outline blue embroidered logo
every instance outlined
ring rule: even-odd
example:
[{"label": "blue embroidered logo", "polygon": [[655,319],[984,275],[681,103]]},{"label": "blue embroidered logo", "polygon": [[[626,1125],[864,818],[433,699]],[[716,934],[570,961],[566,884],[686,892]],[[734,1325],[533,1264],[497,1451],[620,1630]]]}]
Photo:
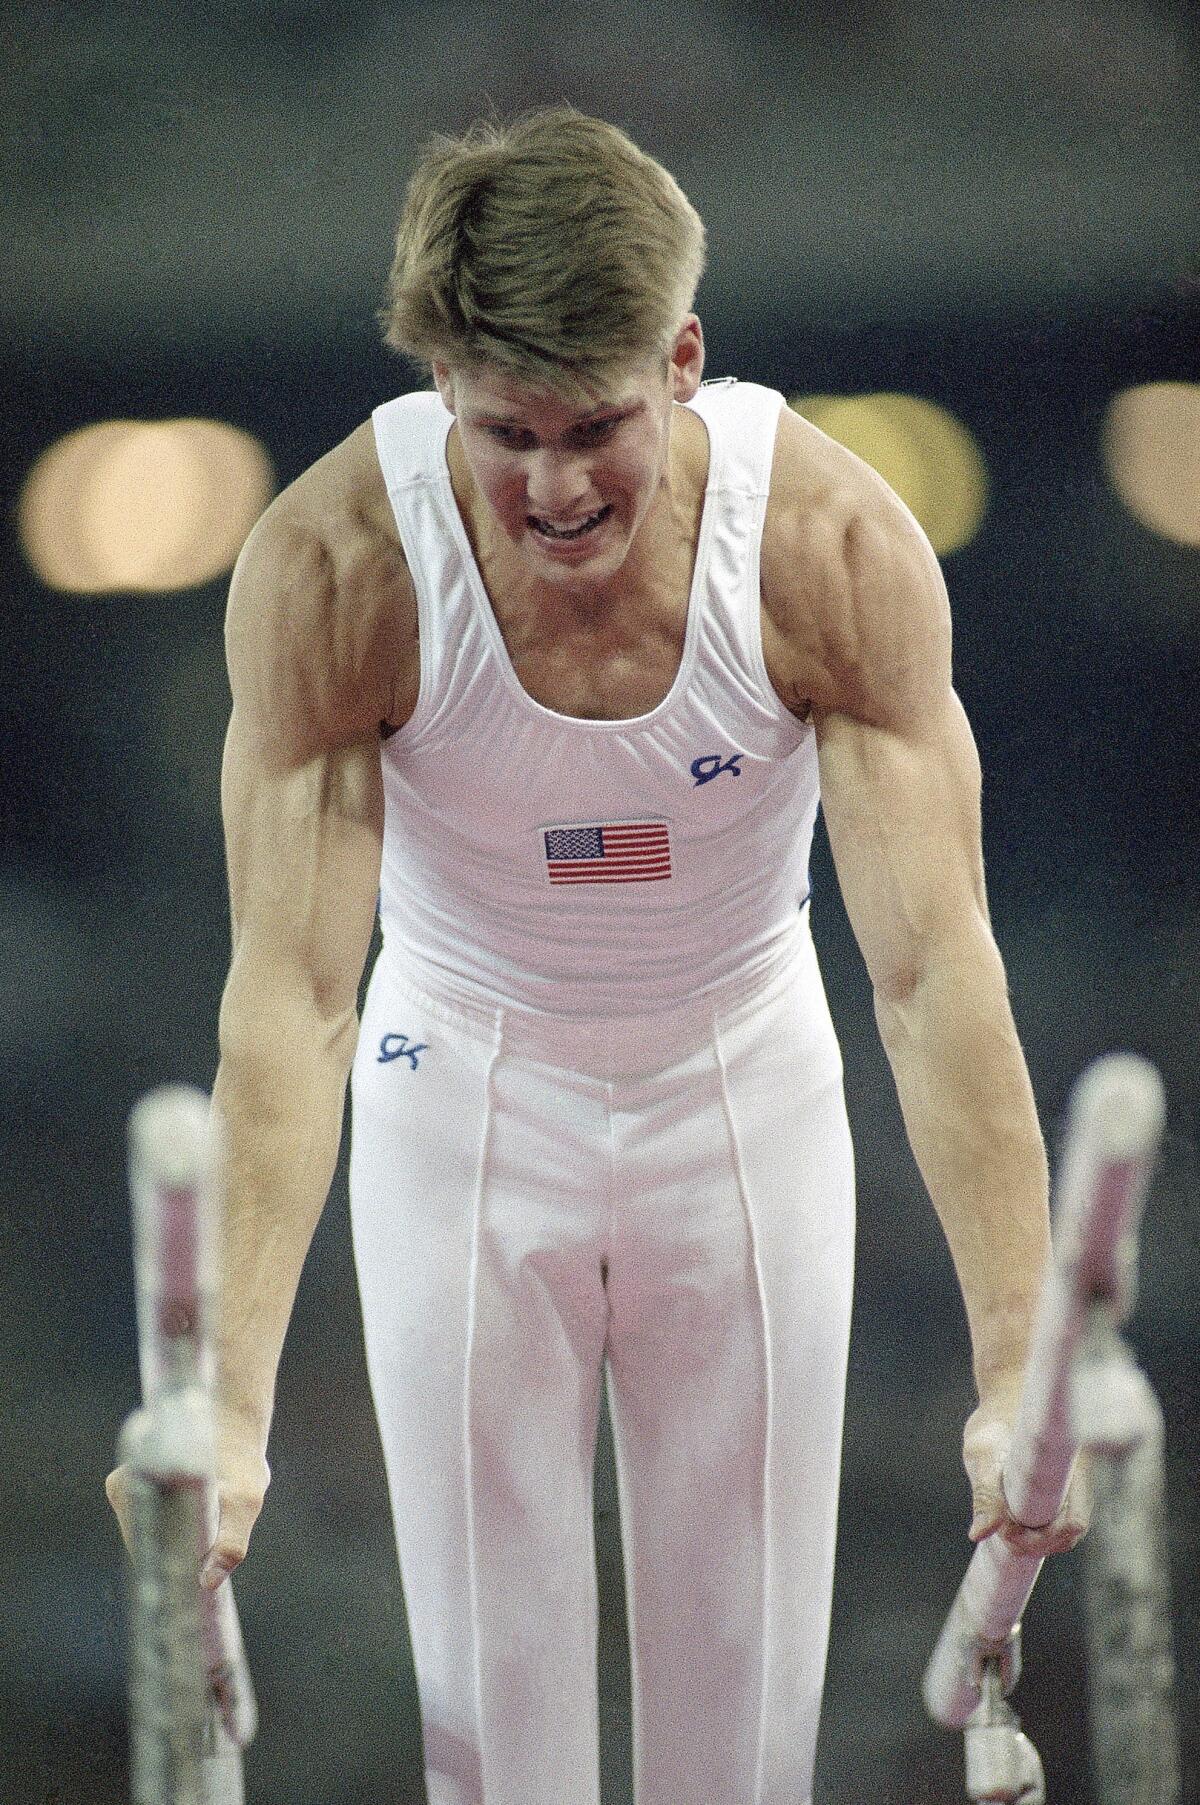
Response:
[{"label": "blue embroidered logo", "polygon": [[377,1059],[377,1063],[390,1063],[401,1058],[409,1059],[413,1071],[418,1069],[418,1055],[427,1049],[428,1043],[410,1043],[406,1034],[386,1034],[381,1040],[379,1053]]},{"label": "blue embroidered logo", "polygon": [[697,787],[711,781],[724,772],[729,772],[736,776],[742,775],[739,761],[747,755],[743,752],[737,752],[722,762],[720,754],[706,755],[693,760],[690,769]]}]

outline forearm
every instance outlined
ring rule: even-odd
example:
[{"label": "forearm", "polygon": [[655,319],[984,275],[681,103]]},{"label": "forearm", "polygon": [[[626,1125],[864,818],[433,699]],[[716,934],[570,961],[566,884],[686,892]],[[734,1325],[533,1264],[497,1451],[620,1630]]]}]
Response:
[{"label": "forearm", "polygon": [[226,1139],[227,1171],[221,1232],[222,1288],[217,1350],[217,1387],[220,1404],[255,1427],[265,1448],[273,1407],[276,1374],[303,1264],[331,1185],[339,1148],[347,1077],[357,1031],[355,1012],[334,1021],[322,1016],[312,998],[277,990],[260,1007],[231,980],[221,1011],[221,1061],[214,1087],[214,1105]]},{"label": "forearm", "polygon": [[876,993],[876,1018],[893,1071],[910,1144],[944,1230],[961,1287],[971,1336],[976,1383],[980,1395],[1019,1374],[1026,1358],[1050,1247],[1047,1161],[1030,1082],[1012,1018],[1001,960],[983,922],[959,944],[928,959],[902,997]]}]

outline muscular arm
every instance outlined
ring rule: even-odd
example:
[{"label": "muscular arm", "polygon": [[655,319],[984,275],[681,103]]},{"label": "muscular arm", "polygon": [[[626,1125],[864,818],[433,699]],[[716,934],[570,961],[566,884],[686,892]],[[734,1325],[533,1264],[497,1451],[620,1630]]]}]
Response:
[{"label": "muscular arm", "polygon": [[[340,1138],[346,1082],[357,1038],[356,996],[373,925],[379,877],[383,811],[377,722],[388,709],[369,681],[341,671],[330,624],[337,600],[322,546],[305,533],[286,525],[261,528],[238,565],[230,595],[226,645],[234,701],[223,763],[222,790],[231,910],[232,958],[219,1017],[220,1062],[213,1095],[229,1149],[217,1379],[228,1455],[217,1563],[225,1572],[240,1560],[266,1481],[265,1458],[276,1372],[302,1266],[332,1179]],[[256,1488],[247,1472],[255,1458],[262,1474]]]},{"label": "muscular arm", "polygon": [[234,951],[219,1017],[220,1062],[213,1092],[230,1151],[220,1363],[223,1398],[254,1420],[266,1442],[275,1372],[303,1261],[331,1183],[339,1145],[346,1082],[357,1038],[356,992],[371,934],[378,877],[378,746],[353,747],[268,775],[252,770],[254,759],[235,714],[227,743],[223,784],[230,827],[229,853]]},{"label": "muscular arm", "polygon": [[[981,848],[979,763],[966,716],[951,685],[949,611],[938,562],[918,529],[893,505],[879,500],[852,514],[845,532],[834,628],[828,645],[829,692],[815,709],[824,813],[846,907],[871,977],[881,1038],[892,1069],[911,1147],[949,1243],[967,1314],[980,1407],[968,1425],[964,1451],[976,1491],[975,1535],[998,1526],[1015,1535],[999,1494],[998,1467],[1019,1391],[1050,1246],[1047,1162],[1031,1088],[988,915]],[[1065,1544],[1080,1532],[1075,1523],[1046,1546]]]},{"label": "muscular arm", "polygon": [[970,728],[950,681],[948,610],[936,561],[911,528],[859,521],[847,533],[847,636],[858,672],[843,708],[816,711],[823,807],[843,897],[872,980],[878,1026],[890,1060],[912,1149],[947,1237],[966,1306],[979,1394],[1022,1370],[1049,1245],[1046,1159],[1032,1093],[1009,1004],[1005,975],[987,914],[980,837],[980,771]]}]

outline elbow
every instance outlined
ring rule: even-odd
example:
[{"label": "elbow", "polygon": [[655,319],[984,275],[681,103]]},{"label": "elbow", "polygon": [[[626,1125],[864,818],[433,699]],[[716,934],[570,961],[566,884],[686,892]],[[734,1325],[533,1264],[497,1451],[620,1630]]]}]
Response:
[{"label": "elbow", "polygon": [[217,1020],[221,1064],[246,1071],[292,1065],[314,1056],[331,1067],[348,1073],[355,1053],[359,1029],[356,994],[343,983],[325,981],[286,962],[274,960],[259,962],[247,956],[234,960]]},{"label": "elbow", "polygon": [[894,1041],[932,1010],[940,1015],[1007,1007],[1007,984],[1004,967],[983,910],[967,909],[936,931],[910,937],[886,962],[877,964],[871,972],[876,1017],[885,1046]]},{"label": "elbow", "polygon": [[877,1011],[892,1012],[902,1010],[911,1003],[929,972],[945,954],[946,936],[905,912],[902,916],[898,911],[889,931],[870,947],[867,963]]},{"label": "elbow", "polygon": [[872,975],[874,1011],[878,1031],[885,1051],[890,1057],[900,1049],[912,1020],[912,1005],[920,990],[922,973],[918,964],[915,962],[890,968],[886,972]]},{"label": "elbow", "polygon": [[871,977],[876,1009],[886,1011],[900,1009],[911,1000],[918,989],[928,963],[915,955],[904,960],[873,971]]}]

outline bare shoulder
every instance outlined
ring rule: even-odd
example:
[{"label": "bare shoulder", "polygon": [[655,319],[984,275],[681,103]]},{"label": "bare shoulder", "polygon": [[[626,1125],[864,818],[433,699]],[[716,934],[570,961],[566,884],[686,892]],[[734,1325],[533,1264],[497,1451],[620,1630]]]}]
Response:
[{"label": "bare shoulder", "polygon": [[772,681],[787,706],[803,719],[817,713],[844,712],[876,724],[898,726],[925,713],[948,693],[950,682],[950,615],[945,585],[936,555],[918,524],[877,471],[786,406],[779,421],[762,545],[762,606],[764,651]]},{"label": "bare shoulder", "polygon": [[226,648],[234,703],[261,738],[273,742],[284,756],[306,757],[378,733],[382,724],[401,725],[415,701],[418,664],[415,596],[375,451],[370,420],[306,470],[275,498],[251,531],[235,566],[226,617]]}]

